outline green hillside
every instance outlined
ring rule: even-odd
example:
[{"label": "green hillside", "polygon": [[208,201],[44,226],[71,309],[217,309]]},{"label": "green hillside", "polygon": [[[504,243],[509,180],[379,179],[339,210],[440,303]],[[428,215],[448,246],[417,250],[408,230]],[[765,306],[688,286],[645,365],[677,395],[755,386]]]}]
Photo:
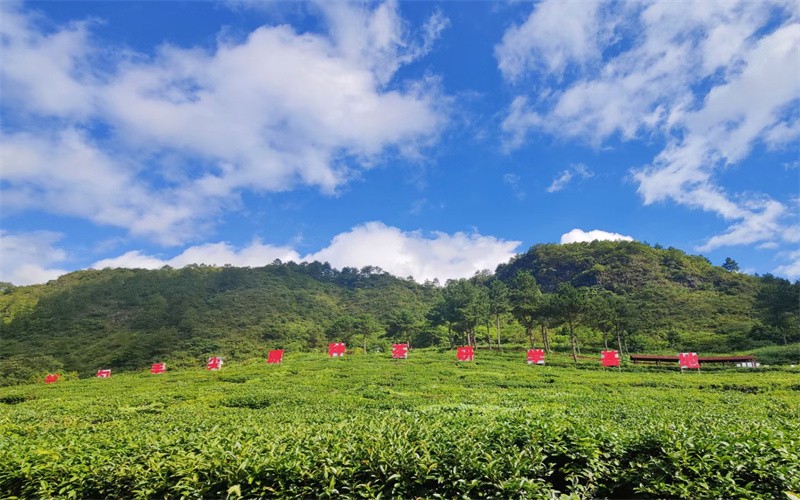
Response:
[{"label": "green hillside", "polygon": [[115,269],[79,271],[44,285],[6,289],[0,297],[1,330],[0,357],[38,356],[38,362],[69,370],[88,374],[100,366],[134,370],[154,360],[164,359],[191,364],[206,354],[222,353],[229,359],[243,359],[262,354],[265,346],[299,350],[314,349],[327,345],[328,337],[359,344],[365,331],[370,342],[377,342],[379,332],[396,309],[425,312],[439,292],[432,286],[421,286],[410,280],[397,279],[375,268],[334,270],[326,264],[274,264],[259,268],[190,266],[180,269],[143,270]]},{"label": "green hillside", "polygon": [[786,280],[767,275],[760,277],[730,271],[712,264],[703,256],[690,255],[675,248],[664,249],[637,242],[595,242],[564,245],[539,244],[496,269],[496,276],[507,283],[520,271],[530,271],[544,292],[554,292],[561,283],[607,291],[614,296],[623,297],[627,307],[627,328],[644,340],[642,348],[677,347],[717,351],[749,349],[772,344],[783,344],[800,341],[800,282],[791,283]]},{"label": "green hillside", "polygon": [[[85,376],[98,368],[137,369],[153,361],[166,360],[172,364],[193,366],[211,353],[234,360],[263,355],[266,348],[283,348],[293,351],[322,349],[330,341],[347,341],[349,349],[385,350],[392,341],[404,341],[418,347],[472,343],[478,345],[542,345],[549,351],[592,351],[609,345],[627,352],[738,352],[800,342],[800,284],[769,276],[756,277],[713,266],[703,257],[633,242],[595,242],[565,245],[538,245],[497,268],[496,273],[482,272],[469,279],[448,281],[444,286],[395,277],[375,267],[335,269],[324,263],[275,263],[257,268],[190,266],[180,269],[141,270],[115,269],[78,271],[43,285],[21,287],[5,284],[0,290],[0,381],[23,381],[49,370],[76,371]],[[794,359],[783,354],[774,359]]]}]

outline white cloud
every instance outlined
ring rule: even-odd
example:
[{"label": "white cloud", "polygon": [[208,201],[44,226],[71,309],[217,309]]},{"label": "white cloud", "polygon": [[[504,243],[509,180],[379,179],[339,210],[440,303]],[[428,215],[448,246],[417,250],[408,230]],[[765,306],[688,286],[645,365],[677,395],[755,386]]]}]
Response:
[{"label": "white cloud", "polygon": [[491,236],[485,236],[475,233],[469,234],[458,232],[451,235],[436,231],[430,238],[417,231],[405,232],[395,227],[387,226],[380,222],[370,222],[354,227],[351,231],[337,235],[329,246],[316,253],[308,255],[303,259],[325,261],[336,267],[362,267],[368,265],[377,266],[397,276],[412,276],[419,282],[436,278],[443,282],[448,279],[472,276],[477,271],[488,269],[492,270],[500,263],[509,260],[521,242],[501,240]]},{"label": "white cloud", "polygon": [[556,192],[562,190],[571,180],[573,176],[573,172],[566,170],[561,173],[561,175],[552,181],[551,185],[547,189],[548,193]]},{"label": "white cloud", "polygon": [[550,186],[545,190],[549,193],[558,192],[565,188],[576,175],[583,179],[587,179],[593,177],[593,173],[583,164],[572,164],[569,169],[563,171],[558,177],[554,179]]},{"label": "white cloud", "polygon": [[759,242],[771,243],[775,238],[787,240],[792,239],[790,235],[785,234],[786,229],[780,222],[786,214],[786,207],[781,203],[771,200],[767,200],[759,207],[760,211],[752,210],[742,217],[740,221],[730,226],[726,232],[711,238],[698,249],[702,251],[710,251],[723,246],[752,244]]},{"label": "white cloud", "polygon": [[80,130],[66,129],[57,134],[35,133],[0,134],[0,155],[2,159],[4,187],[0,188],[0,207],[7,211],[30,210],[41,210],[88,219],[97,224],[125,227],[134,235],[148,237],[165,244],[176,244],[192,235],[202,226],[199,221],[213,212],[220,203],[215,194],[204,189],[203,180],[171,188],[155,189],[136,177],[134,161],[102,151]]},{"label": "white cloud", "polygon": [[3,52],[3,62],[0,73],[3,91],[2,102],[13,109],[60,117],[72,116],[81,118],[86,116],[93,105],[91,78],[85,64],[85,57],[91,50],[88,22],[71,23],[51,33],[46,33],[38,26],[40,19],[35,15],[26,15],[20,12],[15,2],[1,2],[0,15],[4,21],[0,25],[0,46]]},{"label": "white cloud", "polygon": [[67,258],[67,253],[53,245],[62,237],[57,233],[43,231],[23,233],[13,233],[0,229],[0,281],[9,282],[20,286],[46,282],[68,272],[51,266],[55,264],[63,263]]},{"label": "white cloud", "polygon": [[576,228],[562,235],[560,241],[561,244],[565,244],[582,242],[603,241],[633,241],[634,239],[630,236],[599,230],[584,231],[580,229]]},{"label": "white cloud", "polygon": [[277,259],[284,261],[300,261],[299,255],[291,248],[264,244],[258,241],[254,242],[238,250],[229,244],[224,242],[204,244],[190,247],[175,257],[168,259],[164,259],[144,254],[140,251],[131,251],[114,258],[104,259],[94,263],[91,267],[98,269],[109,268],[132,268],[157,269],[166,266],[179,268],[192,264],[203,264],[215,266],[231,265],[241,267],[256,267],[265,265]]},{"label": "white cloud", "polygon": [[508,261],[513,255],[520,242],[503,240],[475,233],[469,234],[458,232],[452,235],[435,231],[430,238],[417,231],[406,232],[379,222],[368,222],[334,237],[329,245],[317,252],[301,257],[294,249],[287,247],[278,247],[255,242],[238,250],[226,243],[209,244],[191,247],[174,258],[164,259],[144,254],[139,251],[132,251],[115,258],[101,260],[90,266],[96,268],[123,267],[157,269],[166,265],[176,268],[191,264],[250,266],[263,266],[277,259],[284,261],[325,261],[337,268],[375,266],[400,277],[413,276],[419,282],[436,278],[443,282],[448,279],[472,276],[477,271],[488,269],[493,270],[499,263]]},{"label": "white cloud", "polygon": [[[220,39],[215,48],[205,49],[163,44],[152,57],[111,47],[101,50],[87,23],[59,26],[45,34],[30,14],[24,14],[13,4],[2,2],[2,45],[4,62],[0,68],[3,109],[13,111],[17,131],[5,133],[6,152],[2,167],[16,175],[3,190],[4,203],[19,209],[42,209],[87,218],[97,223],[115,225],[166,244],[180,244],[200,233],[219,211],[236,205],[240,191],[282,191],[306,184],[331,194],[361,169],[369,168],[391,154],[417,159],[421,150],[434,143],[446,122],[448,97],[442,95],[436,78],[396,82],[397,69],[427,54],[448,21],[437,11],[421,29],[421,34],[412,33],[392,1],[375,6],[327,2],[320,4],[329,34],[299,33],[289,26],[261,26],[242,40]],[[109,130],[108,136],[90,136],[85,130],[96,127]],[[101,172],[88,186],[81,185],[91,175],[82,172]],[[39,201],[32,207],[25,202],[34,193]],[[57,164],[38,163],[44,157],[58,159]]]},{"label": "white cloud", "polygon": [[[743,0],[728,2],[626,2],[589,7],[583,16],[594,15],[591,22],[580,21],[587,32],[566,29],[557,43],[522,34],[540,19],[575,15],[573,4],[558,2],[538,3],[525,23],[509,29],[496,50],[499,70],[512,83],[529,74],[544,88],[519,94],[513,101],[503,124],[506,149],[520,147],[531,130],[542,130],[555,135],[582,139],[597,146],[614,137],[626,141],[663,135],[666,145],[650,164],[632,171],[644,204],[667,201],[718,214],[731,224],[725,233],[711,238],[701,248],[786,240],[788,211],[782,202],[757,193],[730,194],[717,183],[718,172],[743,161],[759,143],[771,148],[791,147],[798,134],[796,112],[800,94],[800,9],[795,2],[754,2]],[[559,80],[567,67],[576,77],[564,88],[547,84]],[[572,178],[567,172],[550,187],[558,188]]]},{"label": "white cloud", "polygon": [[602,17],[602,4],[598,2],[585,2],[569,0],[546,0],[539,3],[524,23],[510,28],[504,33],[502,41],[494,48],[500,70],[506,78],[513,81],[519,78],[528,71],[540,69],[548,73],[560,76],[569,63],[583,65],[600,60],[602,43],[608,40],[611,35],[606,29]]},{"label": "white cloud", "polygon": [[800,250],[796,250],[785,255],[785,257],[789,262],[774,269],[773,272],[778,275],[784,276],[790,279],[800,279]]}]

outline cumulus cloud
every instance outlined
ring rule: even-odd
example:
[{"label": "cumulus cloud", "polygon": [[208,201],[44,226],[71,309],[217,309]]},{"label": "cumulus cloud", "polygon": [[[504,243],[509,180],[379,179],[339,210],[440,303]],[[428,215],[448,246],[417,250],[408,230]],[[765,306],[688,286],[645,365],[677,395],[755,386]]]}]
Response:
[{"label": "cumulus cloud", "polygon": [[549,193],[557,192],[563,189],[577,176],[583,179],[587,179],[593,177],[593,173],[583,164],[574,164],[568,169],[563,171],[558,177],[554,179],[550,186],[545,190]]},{"label": "cumulus cloud", "polygon": [[305,260],[327,261],[335,267],[362,267],[368,265],[377,266],[398,276],[412,276],[420,282],[437,278],[441,281],[454,278],[468,277],[481,270],[488,269],[492,270],[500,263],[509,260],[521,243],[473,233],[457,232],[453,234],[434,232],[429,238],[418,231],[406,232],[379,222],[370,222],[354,227],[351,231],[337,235],[329,246],[316,253],[305,256]]},{"label": "cumulus cloud", "polygon": [[[45,30],[34,15],[22,12],[16,4],[2,4],[2,107],[13,120],[13,132],[4,133],[4,169],[13,173],[2,188],[5,206],[21,210],[35,208],[87,218],[97,223],[118,226],[165,244],[180,244],[200,233],[219,211],[236,207],[241,191],[284,191],[303,184],[331,194],[361,169],[370,168],[389,154],[417,158],[422,150],[435,142],[447,121],[447,101],[434,77],[411,81],[396,81],[397,69],[427,54],[448,22],[438,11],[416,32],[402,19],[394,1],[372,6],[337,2],[319,4],[327,33],[298,32],[288,25],[258,27],[242,40],[220,39],[214,48],[181,47],[168,44],[157,47],[152,56],[114,48],[100,49],[100,42],[92,38],[91,22],[72,23]],[[37,207],[28,205],[31,193],[39,200]],[[94,129],[108,130],[107,134],[89,134]]]},{"label": "cumulus cloud", "polygon": [[493,270],[497,265],[510,259],[521,243],[473,233],[468,234],[460,232],[450,234],[435,232],[428,237],[417,231],[406,232],[379,222],[368,222],[334,237],[329,245],[317,252],[308,254],[302,257],[291,247],[278,247],[255,242],[238,250],[227,243],[207,244],[188,248],[178,256],[168,259],[163,259],[137,251],[132,251],[115,258],[101,260],[92,265],[93,268],[122,267],[155,269],[168,265],[176,268],[191,264],[250,266],[263,266],[274,260],[304,262],[318,261],[327,262],[337,268],[375,266],[401,277],[412,276],[418,281],[438,279],[443,282],[448,279],[472,276],[477,271],[488,269]]},{"label": "cumulus cloud", "polygon": [[158,257],[145,254],[140,251],[131,251],[117,257],[97,261],[91,267],[98,269],[109,268],[132,268],[157,269],[166,266],[179,268],[192,264],[202,264],[214,266],[231,265],[241,267],[254,267],[263,266],[277,259],[284,261],[301,261],[300,256],[292,248],[265,244],[255,241],[239,250],[226,242],[211,243],[189,247],[177,256],[169,259],[162,259]]},{"label": "cumulus cloud", "polygon": [[[634,169],[632,175],[645,204],[668,201],[717,214],[731,223],[726,233],[710,238],[701,248],[774,241],[786,242],[788,209],[783,202],[755,193],[729,193],[717,183],[718,173],[747,158],[755,147],[763,145],[774,150],[792,145],[798,136],[796,113],[800,92],[800,11],[796,3],[777,1],[753,2],[745,0],[728,2],[623,2],[612,4],[593,4],[578,14],[570,2],[547,1],[536,4],[526,22],[508,29],[495,51],[501,73],[511,83],[525,81],[528,90],[514,97],[503,124],[506,149],[520,147],[531,131],[544,131],[559,136],[579,138],[598,146],[613,137],[626,141],[659,135],[666,145],[650,164]],[[568,28],[546,40],[544,20],[563,17],[582,29]],[[565,71],[574,76],[565,88],[558,86]],[[767,219],[769,230],[757,226]]]},{"label": "cumulus cloud", "polygon": [[603,241],[633,241],[634,239],[630,236],[595,229],[595,230],[586,231],[576,228],[562,235],[560,241],[561,244],[565,244],[582,242]]},{"label": "cumulus cloud", "polygon": [[67,258],[66,252],[54,246],[61,238],[60,234],[46,231],[14,233],[4,230],[0,230],[0,281],[9,282],[19,286],[41,283],[54,279],[68,271],[51,266],[64,262]]}]

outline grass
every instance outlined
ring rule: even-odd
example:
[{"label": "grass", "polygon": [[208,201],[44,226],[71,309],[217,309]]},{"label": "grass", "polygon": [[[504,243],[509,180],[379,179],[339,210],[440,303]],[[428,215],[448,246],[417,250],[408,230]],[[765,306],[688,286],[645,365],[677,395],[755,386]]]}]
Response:
[{"label": "grass", "polygon": [[527,366],[523,352],[477,351],[475,363],[456,363],[454,351],[412,350],[407,360],[393,360],[385,353],[329,359],[322,354],[286,352],[283,365],[268,365],[262,360],[226,365],[221,372],[207,372],[200,367],[152,375],[146,372],[114,374],[111,379],[84,379],[0,389],[0,490],[8,496],[37,497],[317,497],[519,497],[523,498],[584,497],[772,498],[800,489],[800,380],[797,369],[719,370],[685,373],[639,367],[602,369],[594,362],[573,366],[567,356],[549,356],[547,366]]}]

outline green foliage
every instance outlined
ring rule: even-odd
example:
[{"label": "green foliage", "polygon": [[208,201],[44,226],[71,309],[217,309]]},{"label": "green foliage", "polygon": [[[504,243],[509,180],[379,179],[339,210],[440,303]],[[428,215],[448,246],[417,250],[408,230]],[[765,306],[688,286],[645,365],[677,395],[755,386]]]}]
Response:
[{"label": "green foliage", "polygon": [[[712,265],[703,256],[692,256],[674,248],[663,249],[636,242],[595,241],[565,245],[537,245],[497,268],[495,277],[509,284],[520,271],[530,272],[545,294],[554,293],[562,284],[608,292],[606,296],[615,302],[617,323],[614,328],[623,342],[628,341],[631,351],[667,347],[678,350],[696,348],[718,352],[757,348],[769,343],[787,343],[800,341],[800,282],[791,283],[769,275],[760,278],[730,271]],[[664,339],[679,331],[678,341],[672,345]],[[584,322],[591,324],[594,319],[584,318]]]},{"label": "green foliage", "polygon": [[762,279],[763,284],[756,297],[756,308],[764,325],[777,334],[784,345],[793,342],[800,342],[800,281],[793,284],[786,280],[769,275],[765,275]]},{"label": "green foliage", "polygon": [[[215,353],[233,360],[254,357],[273,347],[300,351],[321,350],[329,340],[340,340],[366,351],[385,348],[392,341],[409,341],[415,346],[450,346],[457,343],[493,346],[541,342],[546,349],[594,349],[614,343],[621,352],[689,351],[737,352],[800,341],[800,282],[791,283],[773,276],[749,276],[713,266],[704,257],[634,242],[596,242],[565,245],[537,245],[491,274],[486,270],[469,279],[448,281],[445,287],[396,278],[376,267],[333,269],[326,263],[277,263],[257,268],[190,266],[180,269],[142,270],[114,269],[79,271],[42,285],[19,287],[0,283],[0,376],[3,384],[25,382],[32,375],[19,356],[51,356],[64,370],[90,374],[99,368],[134,370],[155,361],[187,366]],[[563,290],[573,290],[579,313],[565,315]],[[548,330],[567,325],[563,332]]]},{"label": "green foliage", "polygon": [[49,373],[59,372],[63,370],[63,364],[51,356],[23,355],[19,355],[4,359],[0,359],[0,386],[39,382]]},{"label": "green foliage", "polygon": [[791,365],[800,366],[800,343],[796,343],[787,345],[771,346],[756,349],[751,351],[763,365]]},{"label": "green foliage", "polygon": [[725,261],[724,262],[721,266],[725,270],[730,272],[734,272],[739,271],[739,266],[737,262],[729,257],[726,257]]},{"label": "green foliage", "polygon": [[565,356],[549,355],[547,366],[531,367],[524,362],[524,351],[479,351],[473,364],[456,364],[454,351],[414,350],[403,362],[372,354],[329,360],[322,354],[287,353],[283,366],[263,363],[226,364],[222,371],[172,370],[156,376],[145,373],[116,374],[108,380],[92,379],[0,389],[0,489],[4,496],[30,498],[278,497],[283,498],[335,497],[560,498],[778,498],[786,491],[800,491],[800,395],[794,370],[667,372],[638,367],[603,371],[595,360],[575,366]]},{"label": "green foliage", "polygon": [[274,264],[258,268],[188,266],[182,269],[140,270],[115,269],[81,271],[64,276],[46,285],[13,288],[0,293],[0,358],[28,355],[33,352],[54,357],[68,370],[76,370],[87,376],[99,368],[136,369],[153,361],[166,361],[172,364],[195,361],[211,354],[223,354],[230,359],[244,359],[263,353],[265,349],[288,347],[298,350],[321,349],[343,318],[354,318],[346,340],[356,339],[359,345],[374,343],[386,327],[394,312],[401,308],[418,317],[423,317],[440,293],[436,288],[393,277],[375,268],[335,270],[328,265],[315,262],[308,264]]}]

